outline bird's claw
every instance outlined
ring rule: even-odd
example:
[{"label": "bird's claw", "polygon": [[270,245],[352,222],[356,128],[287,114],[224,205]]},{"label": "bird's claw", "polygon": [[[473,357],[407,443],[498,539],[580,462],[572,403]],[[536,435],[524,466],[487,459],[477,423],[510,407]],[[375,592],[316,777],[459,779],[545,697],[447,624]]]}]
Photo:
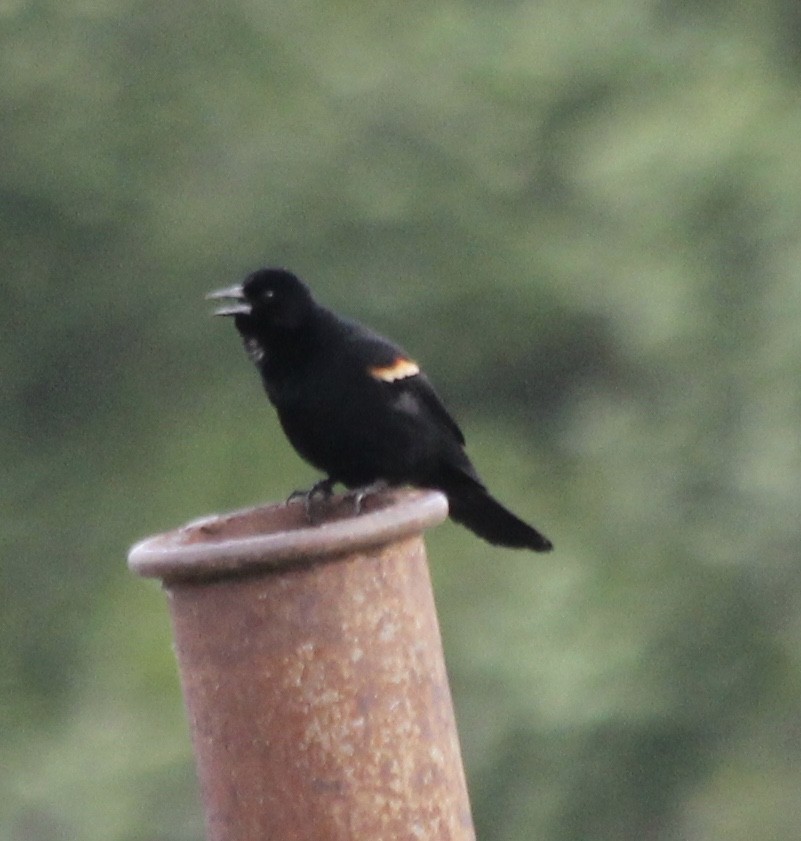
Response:
[{"label": "bird's claw", "polygon": [[366,498],[373,494],[386,490],[390,485],[384,480],[378,480],[368,485],[350,490],[345,497],[352,502],[354,514],[359,515],[362,511],[363,503]]},{"label": "bird's claw", "polygon": [[317,482],[309,490],[299,490],[293,491],[287,499],[286,504],[290,504],[296,500],[302,500],[307,521],[311,524],[315,522],[314,501],[315,497],[321,497],[326,501],[332,496],[335,481],[329,478]]},{"label": "bird's claw", "polygon": [[[335,480],[328,478],[315,483],[309,490],[297,490],[291,493],[286,501],[286,505],[298,500],[302,500],[307,521],[312,524],[316,521],[315,503],[318,498],[326,502],[332,496]],[[370,496],[385,490],[389,487],[389,483],[383,480],[378,480],[370,484],[349,490],[345,495],[345,499],[352,503],[354,515],[358,515],[362,512],[364,501]]]}]

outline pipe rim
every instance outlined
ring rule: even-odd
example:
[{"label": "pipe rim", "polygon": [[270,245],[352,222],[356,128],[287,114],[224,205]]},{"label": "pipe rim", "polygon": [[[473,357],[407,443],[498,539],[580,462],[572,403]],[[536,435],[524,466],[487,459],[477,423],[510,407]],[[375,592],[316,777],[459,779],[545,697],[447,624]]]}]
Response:
[{"label": "pipe rim", "polygon": [[[135,544],[128,554],[128,567],[139,576],[166,580],[199,579],[280,569],[289,566],[317,563],[357,551],[386,544],[416,534],[443,521],[448,515],[447,498],[439,491],[415,489],[393,489],[372,495],[365,502],[365,509],[358,515],[341,516],[342,506],[350,504],[344,495],[333,496],[330,509],[319,523],[281,526],[280,521],[305,517],[302,502],[271,504],[247,508],[194,520],[179,528],[149,537]],[[270,521],[278,522],[278,528],[270,530]]]}]

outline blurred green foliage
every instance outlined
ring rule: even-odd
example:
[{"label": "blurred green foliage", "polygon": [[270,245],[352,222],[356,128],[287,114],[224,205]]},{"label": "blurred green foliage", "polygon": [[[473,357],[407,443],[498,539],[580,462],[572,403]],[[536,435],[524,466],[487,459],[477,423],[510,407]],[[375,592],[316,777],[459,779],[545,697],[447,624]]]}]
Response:
[{"label": "blurred green foliage", "polygon": [[229,327],[210,321],[202,295],[264,263],[289,265],[308,279],[322,300],[396,337],[425,364],[465,429],[475,461],[493,489],[556,541],[557,553],[544,559],[491,549],[451,525],[430,534],[429,546],[477,826],[482,841],[754,840],[801,837],[799,711],[801,684],[801,440],[801,343],[801,12],[790,0],[684,3],[672,0],[386,3],[162,3],[128,0],[8,0],[0,6],[0,213],[3,515],[0,674],[0,835],[13,841],[187,841],[203,835],[163,596],[127,573],[124,554],[133,540],[208,512],[281,497],[315,477],[289,450]]}]

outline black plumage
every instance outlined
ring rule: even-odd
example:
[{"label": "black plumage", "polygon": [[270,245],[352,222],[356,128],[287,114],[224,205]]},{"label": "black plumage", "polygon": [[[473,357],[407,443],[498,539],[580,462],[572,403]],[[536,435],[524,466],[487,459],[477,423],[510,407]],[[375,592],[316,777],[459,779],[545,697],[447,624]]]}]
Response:
[{"label": "black plumage", "polygon": [[267,393],[277,412],[282,428],[297,452],[328,477],[321,485],[328,489],[337,482],[354,489],[381,483],[439,489],[448,497],[450,517],[493,544],[544,551],[553,548],[549,540],[500,504],[488,492],[464,450],[464,436],[423,373],[402,348],[356,322],[342,318],[316,302],[307,286],[290,271],[266,267],[251,274],[242,284],[212,294],[208,297],[230,301],[215,314],[233,317],[250,358],[259,371]]}]

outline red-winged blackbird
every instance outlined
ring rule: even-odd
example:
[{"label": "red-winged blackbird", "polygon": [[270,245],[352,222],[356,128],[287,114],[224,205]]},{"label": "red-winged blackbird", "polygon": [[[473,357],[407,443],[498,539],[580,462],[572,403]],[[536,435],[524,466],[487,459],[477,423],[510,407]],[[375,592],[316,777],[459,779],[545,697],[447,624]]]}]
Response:
[{"label": "red-winged blackbird", "polygon": [[216,310],[216,315],[233,316],[249,357],[260,372],[266,392],[277,411],[284,432],[299,454],[329,477],[314,487],[329,493],[336,481],[356,489],[381,483],[438,489],[448,497],[450,517],[493,544],[544,551],[552,549],[551,541],[503,507],[488,492],[465,453],[463,434],[416,363],[398,346],[361,325],[342,318],[317,303],[303,282],[285,269],[264,268],[249,275],[241,285],[209,294],[210,298],[231,300],[231,304]]}]

